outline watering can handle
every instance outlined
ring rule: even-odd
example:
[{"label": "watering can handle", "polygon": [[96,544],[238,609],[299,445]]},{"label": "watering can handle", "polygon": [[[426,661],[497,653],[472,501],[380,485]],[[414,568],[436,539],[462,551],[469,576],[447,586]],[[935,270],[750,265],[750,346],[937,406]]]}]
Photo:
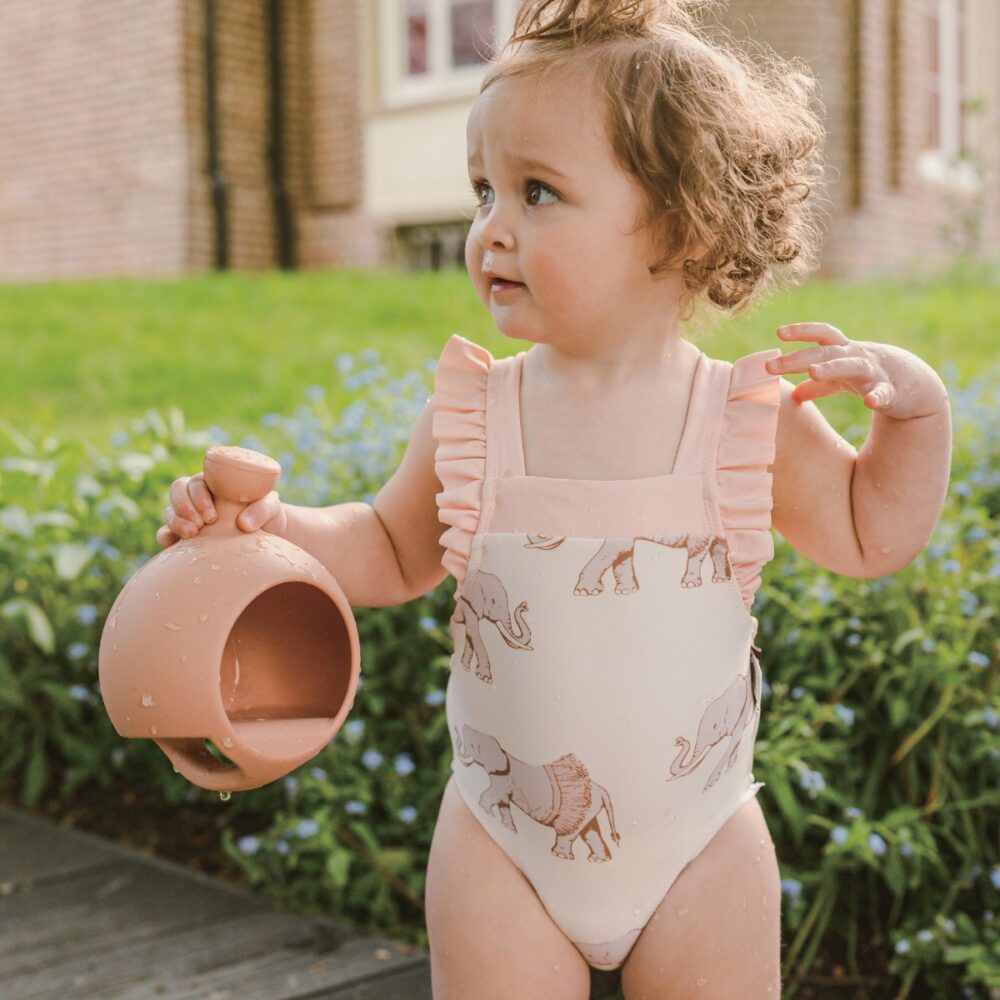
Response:
[{"label": "watering can handle", "polygon": [[264,498],[273,490],[281,474],[281,466],[277,461],[259,452],[235,446],[214,446],[206,452],[204,462],[204,481],[215,499],[218,521],[202,526],[201,535],[217,537],[238,536],[244,534],[236,524],[238,516],[247,505]]}]

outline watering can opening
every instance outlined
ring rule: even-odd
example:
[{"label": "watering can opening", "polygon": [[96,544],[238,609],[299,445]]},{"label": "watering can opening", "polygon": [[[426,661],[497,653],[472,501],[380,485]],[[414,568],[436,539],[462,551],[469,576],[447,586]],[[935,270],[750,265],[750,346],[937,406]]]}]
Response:
[{"label": "watering can opening", "polygon": [[324,591],[300,580],[272,586],[253,599],[238,617],[226,641],[220,671],[221,700],[228,719],[245,745],[268,757],[292,757],[328,740],[333,723],[351,708],[346,703],[351,680],[352,650],[347,621],[336,604]]}]

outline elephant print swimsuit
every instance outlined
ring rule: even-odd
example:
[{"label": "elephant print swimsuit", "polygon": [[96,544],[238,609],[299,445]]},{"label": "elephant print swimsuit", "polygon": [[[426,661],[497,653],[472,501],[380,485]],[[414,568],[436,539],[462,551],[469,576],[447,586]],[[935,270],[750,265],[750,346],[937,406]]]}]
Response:
[{"label": "elephant print swimsuit", "polygon": [[773,557],[771,485],[781,378],[763,367],[781,348],[766,349],[730,363],[699,354],[681,442],[670,474],[627,480],[579,480],[526,475],[520,422],[520,380],[524,352],[502,359],[456,333],[438,358],[432,402],[436,469],[444,491],[437,495],[444,566],[456,579],[456,602],[450,625],[454,645],[446,702],[456,785],[469,809],[530,882],[550,916],[594,968],[617,969],[679,874],[763,783],[752,780],[753,749],[760,714],[761,652],[754,644],[758,622],[750,613],[762,566]]}]

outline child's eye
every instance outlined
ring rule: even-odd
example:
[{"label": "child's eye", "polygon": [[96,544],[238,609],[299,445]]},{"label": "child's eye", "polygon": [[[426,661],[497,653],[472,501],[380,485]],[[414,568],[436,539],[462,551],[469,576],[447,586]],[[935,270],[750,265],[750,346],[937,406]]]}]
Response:
[{"label": "child's eye", "polygon": [[[478,201],[480,207],[489,203],[483,199],[483,192],[492,190],[488,183],[474,180],[471,184],[471,189]],[[526,183],[525,188],[528,193],[537,189],[546,191],[558,201],[558,195],[547,185],[536,180],[529,179]],[[528,203],[533,206],[539,205],[538,201],[532,200],[529,194]]]}]

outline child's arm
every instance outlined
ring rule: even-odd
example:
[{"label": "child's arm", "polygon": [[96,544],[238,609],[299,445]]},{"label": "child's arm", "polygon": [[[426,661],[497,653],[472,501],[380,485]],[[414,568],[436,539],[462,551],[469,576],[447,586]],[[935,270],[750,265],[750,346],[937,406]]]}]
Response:
[{"label": "child's arm", "polygon": [[[842,350],[812,348],[781,357],[773,371],[809,371],[810,379],[797,385],[782,378],[773,480],[772,525],[798,550],[817,564],[847,577],[872,578],[891,574],[908,565],[925,546],[938,520],[947,491],[952,447],[951,415],[945,386],[933,370],[909,352],[869,342],[852,342],[827,324],[798,324],[797,340],[816,333],[815,340]],[[859,452],[838,435],[810,399],[838,391],[854,391],[874,410],[872,431]],[[834,332],[828,336],[813,328],[824,328]]]},{"label": "child's arm", "polygon": [[400,466],[375,496],[372,505],[357,501],[320,508],[302,507],[281,503],[288,521],[280,534],[317,558],[333,575],[353,607],[379,607],[404,603],[432,589],[448,575],[440,562],[445,552],[438,540],[445,527],[439,520],[435,495],[443,489],[434,469],[436,442],[431,432],[432,406],[429,401],[419,415]]}]

